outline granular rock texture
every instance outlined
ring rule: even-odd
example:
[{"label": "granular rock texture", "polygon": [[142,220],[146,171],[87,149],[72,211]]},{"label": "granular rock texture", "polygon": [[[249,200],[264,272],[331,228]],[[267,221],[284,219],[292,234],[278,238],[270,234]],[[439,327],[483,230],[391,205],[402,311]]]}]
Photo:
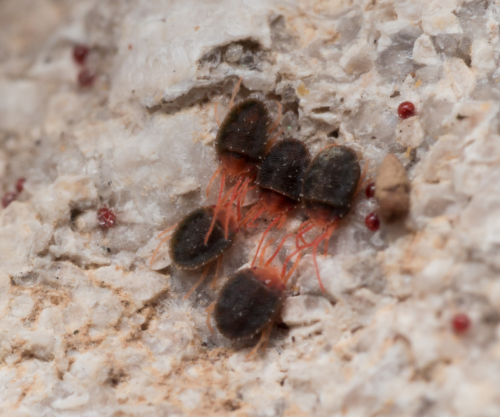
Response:
[{"label": "granular rock texture", "polygon": [[[495,417],[500,415],[500,75],[499,0],[173,0],[5,0],[0,3],[0,183],[3,193],[14,192],[17,178],[26,178],[24,189],[0,214],[0,409],[1,416],[334,416]],[[411,182],[411,209],[405,224],[383,225],[375,234],[365,228],[364,217],[378,207],[360,191],[348,216],[331,238],[328,255],[317,258],[326,293],[320,291],[310,252],[305,254],[289,284],[281,323],[275,327],[267,350],[244,360],[255,342],[234,344],[207,329],[205,308],[216,298],[207,281],[187,301],[182,298],[199,277],[200,271],[182,272],[172,267],[165,244],[152,266],[150,260],[161,230],[174,224],[194,208],[215,203],[216,190],[207,200],[204,190],[217,166],[213,143],[218,128],[214,115],[215,102],[223,118],[233,89],[240,76],[244,79],[236,102],[251,96],[265,101],[274,119],[277,113],[276,99],[283,105],[285,135],[305,142],[313,156],[332,143],[353,147],[368,165],[368,177],[373,179],[384,156],[393,152],[405,168]],[[224,276],[249,263],[266,224],[263,218],[256,228],[241,232],[224,258]],[[117,216],[114,227],[100,227],[96,213],[105,205]],[[272,238],[297,229],[305,215],[299,209]],[[452,327],[453,317],[460,312],[470,317],[470,329],[457,334]],[[406,100],[415,104],[416,116],[399,119],[397,107]],[[73,60],[73,46],[86,44],[90,50],[82,65]],[[277,266],[293,248],[291,240],[275,262]],[[305,236],[312,240],[319,230]]]}]

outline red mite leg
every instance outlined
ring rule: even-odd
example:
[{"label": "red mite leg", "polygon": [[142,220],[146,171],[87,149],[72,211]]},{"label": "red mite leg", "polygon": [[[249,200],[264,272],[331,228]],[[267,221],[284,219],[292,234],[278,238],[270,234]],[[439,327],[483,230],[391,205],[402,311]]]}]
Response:
[{"label": "red mite leg", "polygon": [[367,172],[369,162],[370,161],[366,160],[363,170],[360,176],[356,190],[354,194],[354,196],[355,198],[358,194],[367,184],[365,184],[365,179]]},{"label": "red mite leg", "polygon": [[296,238],[296,248],[299,248],[300,244],[299,243],[299,238],[305,244],[307,244],[302,235],[306,232],[302,232],[303,229],[312,223],[312,221],[311,220],[307,220],[303,222],[302,222],[297,231]]},{"label": "red mite leg", "polygon": [[[242,178],[240,178],[235,185],[230,188],[224,195],[221,200],[220,204],[218,203],[219,207],[227,207],[230,212],[231,208],[231,205],[234,201],[239,193],[239,189],[241,185]],[[225,235],[225,239],[227,239],[230,216],[226,216],[224,224]],[[228,201],[229,196],[231,196],[230,200]]]},{"label": "red mite leg", "polygon": [[274,225],[280,221],[282,215],[277,215],[279,216],[275,217],[264,232],[259,242],[254,258],[252,262],[251,267],[254,267],[259,251],[263,242],[264,242],[265,238],[270,230]]},{"label": "red mite leg", "polygon": [[270,337],[272,330],[272,325],[270,325],[269,328],[269,333],[265,338],[264,342],[262,346],[262,351],[265,351],[267,348]]},{"label": "red mite leg", "polygon": [[[318,281],[321,289],[324,293],[325,290],[320,277],[319,270],[316,259],[317,249],[320,244],[325,238],[329,238],[335,229],[337,228],[338,224],[336,223],[328,228],[325,232],[318,237],[312,242],[301,246],[297,246],[297,249],[284,260],[282,271],[282,275],[285,275],[286,269],[288,263],[296,254],[300,252],[304,249],[308,247],[313,247],[313,260],[315,265]],[[305,233],[313,227],[315,226],[312,224],[300,232],[301,234]]]},{"label": "red mite leg", "polygon": [[216,301],[215,301],[204,311],[207,312],[207,325],[211,333],[213,334],[213,330],[211,325],[210,323],[211,319],[211,315],[215,307],[216,303]]},{"label": "red mite leg", "polygon": [[296,241],[296,248],[300,247],[299,246],[299,239],[302,240],[303,243],[306,244],[305,240],[303,238],[301,233],[300,233],[305,226],[311,223],[311,220],[307,220],[303,222],[302,222],[298,229],[297,228]]},{"label": "red mite leg", "polygon": [[257,225],[255,223],[256,220],[264,213],[265,209],[266,208],[262,206],[258,211],[256,215],[247,223],[247,226],[251,228],[257,227]]},{"label": "red mite leg", "polygon": [[220,201],[220,202],[219,206],[222,207],[226,206],[226,203],[229,197],[234,191],[234,187],[235,189],[234,185],[233,187],[230,187],[224,194]]},{"label": "red mite leg", "polygon": [[[264,256],[261,252],[260,261],[260,266],[264,265],[264,267],[269,267],[269,266],[277,255],[283,246],[286,241],[289,237],[293,236],[294,233],[292,232],[283,237],[283,238],[275,251],[271,257],[263,264],[264,260],[263,261]],[[287,261],[285,261],[284,267],[282,271],[281,277],[285,277],[286,267]],[[265,252],[270,243],[274,239],[271,239],[265,246],[262,252],[264,252]],[[287,258],[287,260],[292,257],[298,252],[303,249],[301,247],[299,250],[295,251],[292,255]]]},{"label": "red mite leg", "polygon": [[162,232],[157,236],[159,238],[163,236],[165,234],[171,231],[176,227],[178,223],[174,224],[174,225],[169,227]]},{"label": "red mite leg", "polygon": [[241,219],[241,212],[242,196],[247,193],[246,192],[245,190],[248,186],[248,184],[246,181],[241,188],[241,192],[239,193],[236,202],[237,200],[237,221],[238,225]]},{"label": "red mite leg", "polygon": [[[304,249],[313,245],[314,242],[312,242],[301,246],[297,246],[297,249],[285,259],[282,269],[282,276],[285,276],[286,270],[287,265],[293,257],[294,256],[298,253],[299,253]],[[308,231],[313,227],[314,227],[314,224],[312,224],[302,231],[304,233]],[[291,234],[285,237],[285,238],[294,234],[292,232]]]},{"label": "red mite leg", "polygon": [[215,172],[211,178],[208,185],[206,191],[206,195],[208,199],[209,196],[209,192],[213,182],[221,172],[223,168],[222,165],[219,165],[219,167]]},{"label": "red mite leg", "polygon": [[[169,235],[161,240],[152,255],[150,262],[150,266],[152,265],[161,247],[161,245],[171,239],[171,235]],[[177,225],[172,226],[161,233],[158,237],[160,237],[169,232],[178,225],[176,224]]]},{"label": "red mite leg", "polygon": [[277,101],[275,101],[278,107],[278,115],[275,122],[271,127],[269,130],[269,134],[273,132],[276,127],[278,126],[282,119],[282,108],[281,104]]},{"label": "red mite leg", "polygon": [[251,218],[255,212],[257,207],[260,207],[260,203],[258,203],[253,206],[250,209],[245,216],[238,224],[239,227],[245,227],[245,225],[249,218]]},{"label": "red mite leg", "polygon": [[313,249],[313,259],[319,284],[322,291],[323,292],[325,292],[325,289],[322,283],[317,262],[317,250],[320,244],[326,237],[331,235],[333,231],[337,228],[338,224],[336,223],[335,223],[326,230],[326,232],[321,235],[317,238],[315,240],[312,245]]},{"label": "red mite leg", "polygon": [[203,243],[207,244],[210,236],[214,227],[217,216],[218,210],[219,210],[222,197],[222,195],[225,183],[225,175],[221,176],[221,187],[219,193],[218,201],[214,211],[212,222],[208,232],[205,238],[205,242]]},{"label": "red mite leg", "polygon": [[[253,180],[253,178],[248,178],[240,187],[240,188],[237,193],[236,198],[239,200],[243,194],[244,195],[246,196],[246,192],[248,191],[248,187],[249,185]],[[250,187],[253,188],[255,187]]]},{"label": "red mite leg", "polygon": [[219,118],[217,109],[218,105],[217,101],[214,105],[214,112],[216,121],[219,127],[220,127],[221,123]]},{"label": "red mite leg", "polygon": [[[293,236],[294,232],[287,234],[282,240],[280,244],[277,248],[275,252],[273,254],[268,260],[265,265],[266,267],[270,265],[273,260],[277,255],[281,249],[285,242],[289,237]],[[284,274],[285,273],[281,274],[284,275]]]},{"label": "red mite leg", "polygon": [[306,248],[309,244],[304,240],[303,235],[309,231],[314,227],[314,225],[311,220],[302,223],[297,232],[296,239],[296,246],[297,250],[300,246],[299,242],[299,238],[306,246],[302,246]]},{"label": "red mite leg", "polygon": [[334,230],[334,228],[329,228],[330,231],[325,238],[324,252],[324,256],[326,257],[328,253],[328,250],[329,240]]},{"label": "red mite leg", "polygon": [[[242,194],[239,199],[241,205],[243,204],[246,198],[247,193],[253,189],[257,187],[255,185],[251,187],[248,187]],[[242,225],[242,223],[241,219],[240,219],[239,225]],[[241,214],[240,212],[240,218],[241,218]]]},{"label": "red mite leg", "polygon": [[244,195],[245,197],[248,190],[248,186],[252,180],[253,179],[249,178],[243,184],[238,192],[237,199],[237,222],[239,223],[241,219],[241,206],[243,202],[242,198]]},{"label": "red mite leg", "polygon": [[[235,199],[236,199],[237,193],[238,190],[242,182],[243,178],[240,177],[234,188],[231,198],[228,204],[228,210],[231,210],[231,206]],[[226,217],[224,228],[225,237],[226,241],[228,237],[228,230],[230,218],[231,216],[228,214]]]},{"label": "red mite leg", "polygon": [[241,198],[238,198],[237,201],[237,223],[238,221],[238,224],[241,219]]},{"label": "red mite leg", "polygon": [[266,146],[266,152],[268,152],[271,148],[277,138],[284,132],[284,128],[281,128],[272,138],[268,140],[268,142]]},{"label": "red mite leg", "polygon": [[286,276],[286,268],[288,263],[297,253],[301,252],[304,248],[305,247],[300,247],[300,248],[296,250],[286,258],[283,264],[281,275],[284,276]]},{"label": "red mite leg", "polygon": [[259,202],[253,206],[247,213],[245,217],[240,221],[239,226],[247,227],[246,226],[246,225],[250,220],[254,218],[255,214],[262,206],[262,202]]},{"label": "red mite leg", "polygon": [[283,279],[283,283],[286,284],[291,276],[292,276],[298,266],[300,260],[302,255],[302,253],[299,253],[299,254],[296,260],[295,260],[294,264],[290,270]]},{"label": "red mite leg", "polygon": [[[235,87],[229,104],[229,109],[231,109],[234,104],[234,100],[242,82],[243,77],[240,77],[240,78]],[[217,101],[214,105],[214,112],[216,121],[219,127],[222,125],[218,116],[218,112],[217,109],[218,105]]]},{"label": "red mite leg", "polygon": [[264,246],[261,252],[259,259],[259,267],[263,267],[265,263],[264,257],[268,247],[274,242],[274,239],[270,239]]},{"label": "red mite leg", "polygon": [[207,265],[206,265],[200,278],[197,283],[193,286],[183,298],[183,299],[187,299],[193,292],[204,280],[209,270],[211,265],[209,264]]},{"label": "red mite leg", "polygon": [[243,77],[240,77],[240,78],[237,83],[234,89],[229,105],[229,109],[231,109],[232,108],[234,104],[234,100],[242,82]]},{"label": "red mite leg", "polygon": [[[243,204],[246,197],[246,194],[253,189],[256,188],[256,185],[251,186],[253,187],[248,187],[247,190],[246,188],[242,194],[242,204]],[[250,182],[255,180],[255,177],[251,177],[250,179],[249,177],[249,185],[250,183]]]},{"label": "red mite leg", "polygon": [[[233,196],[235,197],[231,199],[231,204],[237,198],[243,190],[242,191],[243,184],[240,182],[242,181],[244,177],[240,177],[235,185],[234,185],[226,192],[221,200],[221,207],[226,205],[226,202],[231,194]],[[231,177],[226,177],[229,178]]]},{"label": "red mite leg", "polygon": [[221,266],[222,262],[222,255],[218,258],[217,263],[216,272],[214,278],[210,287],[212,289],[214,289],[216,285],[217,279],[218,279]]},{"label": "red mite leg", "polygon": [[325,289],[322,283],[320,276],[319,269],[317,263],[317,250],[320,243],[324,238],[327,232],[325,232],[325,233],[319,236],[313,243],[313,259],[319,284],[322,291],[323,292],[325,292]]},{"label": "red mite leg", "polygon": [[286,214],[283,214],[281,220],[278,225],[277,228],[280,229],[282,228],[287,218]]},{"label": "red mite leg", "polygon": [[267,328],[262,331],[260,340],[257,344],[245,358],[246,359],[248,359],[255,354],[260,347],[265,341],[266,345],[268,340],[272,329],[272,325],[269,325]]}]

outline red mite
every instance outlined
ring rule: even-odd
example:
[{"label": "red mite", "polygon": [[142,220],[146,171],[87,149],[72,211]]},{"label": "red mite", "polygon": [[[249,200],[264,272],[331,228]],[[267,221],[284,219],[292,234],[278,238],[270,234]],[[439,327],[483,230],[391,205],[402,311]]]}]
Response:
[{"label": "red mite", "polygon": [[453,317],[452,322],[453,329],[456,333],[461,334],[465,333],[469,328],[471,323],[469,318],[466,314],[462,313],[458,313]]},{"label": "red mite", "polygon": [[[224,208],[218,211],[216,220],[208,241],[205,244],[205,236],[212,223],[214,208],[209,206],[196,209],[187,215],[181,222],[167,229],[158,236],[160,237],[173,230],[172,234],[162,239],[154,252],[150,262],[152,264],[162,244],[169,240],[171,259],[176,268],[183,270],[193,270],[205,267],[200,279],[183,298],[187,298],[204,280],[213,261],[217,260],[217,271],[219,271],[223,253],[232,246],[237,231],[236,226],[236,221],[228,209]],[[216,285],[217,272],[211,287]]]},{"label": "red mite", "polygon": [[24,184],[26,180],[25,178],[20,178],[16,181],[16,185],[15,186],[18,193],[21,193],[24,189]]},{"label": "red mite", "polygon": [[400,118],[405,119],[412,117],[415,113],[415,107],[413,103],[407,101],[400,104],[398,108],[398,114]]},{"label": "red mite", "polygon": [[105,207],[100,208],[97,213],[97,219],[101,228],[105,229],[110,228],[114,226],[116,222],[116,216],[113,211],[111,211],[107,206],[103,206]]},{"label": "red mite", "polygon": [[[215,209],[216,213],[232,193],[230,204],[237,200],[238,208],[244,199],[250,183],[255,177],[257,166],[262,160],[265,154],[269,136],[278,126],[281,116],[281,105],[278,104],[280,114],[277,121],[272,126],[268,110],[262,101],[254,99],[246,100],[233,106],[234,100],[242,80],[241,78],[235,88],[229,105],[230,110],[221,125],[218,120],[216,104],[215,108],[216,116],[219,128],[215,143],[216,151],[220,161],[220,165],[210,180],[207,190],[207,198],[212,183],[219,174],[221,174],[221,183],[218,200]],[[227,178],[238,178],[236,184],[223,196],[224,185]],[[212,229],[209,229],[206,238],[206,242]],[[275,137],[283,133],[281,129]]]},{"label": "red mite", "polygon": [[366,189],[365,193],[367,198],[373,198],[375,195],[375,185],[374,183],[370,183],[366,188]]},{"label": "red mite", "polygon": [[17,199],[17,193],[13,192],[6,192],[2,198],[2,207],[5,208],[11,203]]},{"label": "red mite", "polygon": [[90,50],[87,46],[83,45],[75,45],[73,48],[73,58],[76,63],[80,65],[83,65],[85,61]]},{"label": "red mite", "polygon": [[[322,241],[325,240],[325,254],[327,253],[328,241],[332,233],[338,226],[339,221],[349,213],[354,196],[358,193],[366,172],[361,173],[359,161],[355,151],[346,146],[332,145],[321,151],[312,161],[305,174],[302,191],[303,202],[310,219],[300,226],[296,236],[297,250],[286,258],[283,267],[285,269],[289,260],[298,252],[308,247],[313,247],[313,259],[320,288],[325,291],[320,276],[316,258],[318,248]],[[315,226],[320,227],[324,232],[310,243],[306,243],[302,236]],[[300,246],[299,239],[303,241],[304,245]]]},{"label": "red mite", "polygon": [[379,230],[380,226],[380,221],[378,215],[375,213],[371,213],[366,216],[365,220],[365,224],[367,228],[371,231],[375,231]]},{"label": "red mite", "polygon": [[252,338],[261,332],[261,339],[247,356],[247,358],[253,355],[262,344],[267,344],[272,328],[273,323],[279,318],[285,298],[285,285],[297,266],[300,256],[287,274],[281,273],[275,268],[269,265],[275,255],[264,263],[263,259],[265,252],[264,248],[260,258],[259,267],[248,268],[241,270],[229,277],[227,282],[221,290],[217,299],[208,309],[207,325],[212,332],[210,322],[212,310],[217,327],[222,334],[229,339],[235,341]]},{"label": "red mite", "polygon": [[84,68],[79,72],[78,77],[77,76],[79,86],[85,88],[91,87],[93,85],[95,78],[95,74],[88,69]]},{"label": "red mite", "polygon": [[292,210],[300,203],[304,174],[310,162],[309,152],[303,142],[293,139],[285,139],[275,144],[266,155],[259,169],[256,182],[259,187],[260,200],[247,214],[239,225],[250,224],[264,212],[270,214],[273,219],[263,234],[258,246],[252,267],[255,263],[257,254],[269,230],[278,223],[279,229],[286,219],[288,212]]}]

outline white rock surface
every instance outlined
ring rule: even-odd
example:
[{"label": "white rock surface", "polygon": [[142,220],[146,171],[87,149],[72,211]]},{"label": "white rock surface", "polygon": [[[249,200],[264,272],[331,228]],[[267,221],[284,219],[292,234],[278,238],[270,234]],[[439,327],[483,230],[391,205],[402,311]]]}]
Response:
[{"label": "white rock surface", "polygon": [[[28,179],[16,201],[0,211],[0,416],[388,416],[497,417],[500,413],[500,174],[499,3],[492,0],[267,0],[115,0],[111,1],[5,0],[0,3],[0,176],[3,193],[13,191],[18,177]],[[245,360],[254,343],[234,344],[207,329],[205,309],[217,295],[204,284],[188,301],[182,298],[200,274],[175,271],[165,245],[152,266],[148,264],[161,232],[197,206],[214,203],[215,192],[207,199],[204,191],[217,165],[213,142],[218,129],[213,110],[216,102],[223,118],[237,78],[244,77],[237,101],[251,95],[265,100],[275,118],[278,100],[283,106],[285,134],[304,141],[314,155],[328,143],[349,144],[366,158],[371,179],[386,153],[394,153],[405,166],[412,183],[412,209],[406,224],[367,231],[364,216],[378,208],[360,192],[352,211],[332,237],[328,256],[317,258],[326,292],[320,292],[310,252],[304,255],[289,285],[282,320],[265,351]],[[241,233],[223,263],[226,276],[250,261],[265,223]],[[71,58],[74,43],[88,44],[91,50],[84,67],[98,74],[92,88],[80,88],[75,80],[81,68]],[[97,210],[106,204],[116,213],[116,227],[103,231],[97,221]],[[452,318],[460,312],[468,314],[472,327],[461,336],[452,331]],[[418,113],[402,121],[396,111],[402,101],[413,101]],[[299,212],[284,226],[288,232],[297,228],[303,214]]]}]

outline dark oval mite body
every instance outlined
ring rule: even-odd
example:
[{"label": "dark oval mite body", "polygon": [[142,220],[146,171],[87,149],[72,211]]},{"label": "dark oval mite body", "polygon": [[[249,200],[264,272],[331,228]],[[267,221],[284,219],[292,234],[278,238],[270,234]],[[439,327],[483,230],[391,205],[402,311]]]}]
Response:
[{"label": "dark oval mite body", "polygon": [[214,211],[213,207],[201,207],[188,214],[178,225],[172,235],[170,241],[170,255],[173,262],[179,269],[192,270],[199,268],[206,265],[219,257],[226,250],[232,245],[235,236],[234,223],[230,221],[230,226],[228,229],[228,236],[225,240],[225,234],[223,225],[225,221],[225,216],[231,214],[224,210],[219,211],[214,226],[207,243],[205,245],[205,237],[212,223],[213,215]]},{"label": "dark oval mite body", "polygon": [[272,267],[255,267],[242,270],[231,276],[222,289],[215,305],[213,313],[217,327],[224,336],[232,340],[246,339],[251,338],[261,332],[279,316],[285,299],[285,287],[277,270]]},{"label": "dark oval mite body", "polygon": [[346,216],[351,208],[351,204],[357,188],[361,173],[358,157],[354,150],[348,147],[333,145],[324,149],[314,158],[305,174],[303,183],[302,196],[308,214],[318,225],[327,225]]},{"label": "dark oval mite body", "polygon": [[263,203],[270,212],[282,212],[295,207],[301,198],[302,186],[305,172],[310,163],[310,155],[305,145],[300,141],[293,139],[284,139],[275,144],[266,155],[259,169],[256,183],[260,188],[260,192]]},{"label": "dark oval mite body", "polygon": [[248,99],[234,106],[229,112],[220,126],[216,139],[216,150],[225,168],[230,175],[236,176],[251,171],[255,166],[261,162],[264,156],[271,122],[268,110],[263,102],[255,99]]}]

